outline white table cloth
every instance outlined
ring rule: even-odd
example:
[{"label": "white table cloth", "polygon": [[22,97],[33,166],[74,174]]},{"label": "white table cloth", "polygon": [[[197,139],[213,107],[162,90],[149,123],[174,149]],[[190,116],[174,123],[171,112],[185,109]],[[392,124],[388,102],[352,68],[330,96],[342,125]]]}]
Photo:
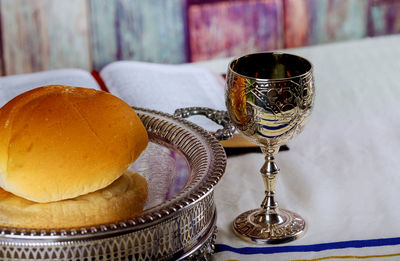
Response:
[{"label": "white table cloth", "polygon": [[[280,153],[277,157],[277,163],[281,170],[277,184],[277,199],[280,207],[294,211],[303,216],[308,224],[308,230],[302,238],[286,244],[270,246],[259,246],[241,241],[233,233],[231,227],[233,219],[239,214],[250,209],[257,208],[262,201],[264,188],[261,177],[258,172],[264,161],[262,153],[251,153],[228,157],[226,173],[215,189],[215,199],[218,211],[218,232],[215,260],[355,260],[367,258],[371,260],[400,260],[400,35],[329,44],[285,51],[306,57],[314,64],[316,92],[315,106],[311,117],[303,132],[288,143],[290,150]],[[225,73],[229,59],[198,63],[218,73]]]}]

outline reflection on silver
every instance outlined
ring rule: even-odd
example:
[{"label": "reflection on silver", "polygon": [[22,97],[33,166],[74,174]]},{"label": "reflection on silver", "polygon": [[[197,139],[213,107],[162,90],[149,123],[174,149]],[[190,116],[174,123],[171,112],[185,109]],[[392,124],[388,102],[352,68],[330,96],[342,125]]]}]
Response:
[{"label": "reflection on silver", "polygon": [[259,209],[248,211],[242,214],[235,220],[233,225],[234,231],[239,237],[252,243],[267,244],[288,242],[295,239],[305,231],[305,222],[301,217],[289,211],[279,209],[274,197],[276,179],[279,169],[274,161],[274,157],[280,146],[284,144],[303,129],[312,110],[314,94],[314,83],[311,63],[302,57],[281,53],[256,53],[243,56],[232,61],[228,68],[226,91],[226,105],[229,116],[236,129],[252,142],[258,144],[265,155],[266,162],[260,171],[264,181],[266,196]]},{"label": "reflection on silver", "polygon": [[[190,170],[189,162],[185,161],[186,164],[182,166],[178,166],[177,162],[176,155],[182,156],[169,148],[151,141],[146,149],[132,166],[130,166],[130,169],[140,174],[146,178],[148,185],[148,196],[145,209],[148,209],[158,205],[176,195],[178,193],[169,193],[170,190],[178,192],[182,190],[187,181]],[[186,181],[182,184],[175,184],[175,181],[183,171],[186,176]],[[155,157],[156,154],[157,160]],[[174,187],[178,186],[178,188]]]},{"label": "reflection on silver", "polygon": [[232,125],[228,115],[226,111],[215,110],[211,108],[203,107],[189,107],[185,108],[180,108],[175,110],[174,115],[178,117],[187,118],[191,116],[200,115],[204,116],[218,124],[222,126],[223,128],[216,131],[213,135],[219,140],[226,140],[232,137],[235,131]]}]

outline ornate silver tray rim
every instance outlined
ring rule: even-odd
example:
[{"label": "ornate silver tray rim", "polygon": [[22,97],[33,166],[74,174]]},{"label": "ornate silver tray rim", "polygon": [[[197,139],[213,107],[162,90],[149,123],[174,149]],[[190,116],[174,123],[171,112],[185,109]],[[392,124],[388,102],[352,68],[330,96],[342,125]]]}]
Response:
[{"label": "ornate silver tray rim", "polygon": [[[27,239],[26,244],[32,245],[33,241],[40,240],[41,244],[47,241],[52,243],[69,241],[97,239],[104,237],[108,237],[125,234],[158,224],[192,205],[213,192],[213,188],[218,182],[224,173],[226,164],[226,158],[225,151],[216,138],[200,127],[179,117],[156,111],[142,108],[133,107],[144,124],[149,133],[161,137],[167,137],[178,134],[171,131],[161,131],[167,129],[171,124],[178,123],[182,124],[181,128],[176,128],[181,132],[188,131],[187,136],[194,133],[198,135],[196,142],[202,142],[197,146],[195,151],[186,152],[188,158],[193,157],[203,157],[207,158],[207,164],[203,164],[197,174],[195,179],[188,182],[188,184],[178,195],[147,211],[141,215],[126,220],[105,224],[93,226],[67,229],[26,229],[0,226],[0,241],[9,241],[18,240],[18,245],[24,245],[23,241]],[[158,120],[157,128],[151,129],[152,120]],[[170,144],[174,147],[178,144]]]}]

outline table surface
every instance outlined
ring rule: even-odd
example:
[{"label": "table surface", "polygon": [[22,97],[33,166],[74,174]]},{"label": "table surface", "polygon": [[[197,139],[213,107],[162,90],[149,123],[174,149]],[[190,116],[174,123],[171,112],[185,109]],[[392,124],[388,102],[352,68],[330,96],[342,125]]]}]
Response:
[{"label": "table surface", "polygon": [[[265,159],[261,153],[246,153],[228,157],[225,175],[215,189],[215,199],[218,211],[218,232],[215,260],[332,260],[368,258],[374,260],[400,260],[400,209],[399,204],[400,188],[400,116],[399,107],[400,87],[400,35],[395,35],[322,45],[283,51],[307,57],[313,64],[315,77],[316,95],[313,113],[305,129],[289,143],[290,150],[282,152],[277,156],[277,162],[281,170],[276,189],[278,202],[281,207],[297,212],[305,218],[308,228],[303,237],[290,243],[271,246],[261,246],[249,244],[236,238],[231,229],[232,221],[237,215],[247,210],[258,207],[264,196],[264,188],[259,171]],[[224,73],[231,58],[196,63],[216,73]]]},{"label": "table surface", "polygon": [[[350,260],[368,259],[375,260],[400,260],[400,209],[399,205],[400,191],[400,116],[399,107],[400,87],[400,35],[382,37],[314,46],[298,49],[283,50],[308,58],[314,65],[316,96],[313,112],[303,132],[288,143],[290,150],[279,153],[276,161],[281,170],[276,186],[277,198],[280,207],[294,211],[305,218],[308,228],[303,237],[287,244],[268,246],[251,245],[238,239],[233,233],[231,228],[233,219],[241,213],[250,209],[258,208],[264,196],[264,187],[259,171],[264,161],[264,156],[257,152],[237,154],[228,157],[225,174],[214,190],[218,214],[217,224],[219,231],[217,236],[215,254],[212,260]],[[218,74],[225,73],[229,62],[232,58],[196,63],[196,65],[206,68]],[[95,84],[90,74],[86,73],[88,78]],[[33,78],[29,74],[30,87]],[[63,70],[63,80],[67,78]],[[13,77],[6,80],[14,82]]]}]

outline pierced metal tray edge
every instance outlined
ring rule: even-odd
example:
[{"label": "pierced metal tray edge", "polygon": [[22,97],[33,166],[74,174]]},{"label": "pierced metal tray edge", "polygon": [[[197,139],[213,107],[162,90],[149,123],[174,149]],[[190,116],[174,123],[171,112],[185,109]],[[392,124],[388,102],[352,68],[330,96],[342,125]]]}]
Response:
[{"label": "pierced metal tray edge", "polygon": [[[224,173],[226,164],[226,155],[222,146],[215,137],[211,135],[204,129],[184,119],[162,112],[137,107],[133,107],[143,122],[146,117],[156,116],[163,118],[162,121],[166,123],[171,122],[178,122],[189,128],[203,138],[206,142],[213,154],[213,162],[209,162],[208,174],[207,179],[201,182],[187,187],[175,197],[163,203],[161,207],[156,207],[149,212],[143,214],[126,220],[105,224],[87,227],[64,229],[26,229],[0,226],[0,240],[18,239],[33,240],[37,239],[63,241],[63,239],[70,241],[75,240],[90,239],[91,237],[114,236],[117,234],[123,234],[138,230],[159,223],[170,217],[171,215],[179,212],[200,200],[212,192],[213,188],[218,182]],[[195,186],[196,191],[192,191]]]}]

